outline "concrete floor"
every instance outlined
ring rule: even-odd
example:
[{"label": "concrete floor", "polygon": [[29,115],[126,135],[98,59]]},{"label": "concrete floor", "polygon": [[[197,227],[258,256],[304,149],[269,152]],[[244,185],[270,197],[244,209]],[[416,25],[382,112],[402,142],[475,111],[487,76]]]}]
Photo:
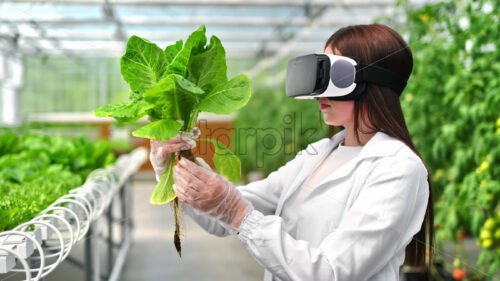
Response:
[{"label": "concrete floor", "polygon": [[[161,280],[170,281],[188,281],[195,280],[218,281],[227,280],[258,281],[263,280],[264,270],[251,257],[244,246],[236,236],[221,238],[210,235],[201,228],[188,216],[184,216],[184,235],[182,240],[183,246],[182,250],[183,258],[179,258],[173,244],[174,224],[172,208],[168,205],[159,206],[150,204],[149,199],[155,186],[152,173],[137,175],[133,185],[133,212],[135,224],[134,239],[120,278],[121,281],[157,281]],[[65,260],[54,272],[43,280],[47,281],[84,281],[83,271]],[[71,252],[71,256],[79,260],[83,260],[83,241],[80,241]],[[102,268],[107,269],[104,249],[100,248],[101,254]]]},{"label": "concrete floor", "polygon": [[134,187],[134,209],[136,228],[133,244],[121,280],[126,281],[151,280],[211,280],[215,281],[228,280],[256,281],[263,279],[263,270],[251,257],[243,245],[236,236],[221,238],[210,235],[201,228],[188,216],[184,216],[184,229],[182,259],[178,256],[173,243],[174,224],[172,208],[168,206],[160,206],[149,204],[149,199],[152,193],[155,183],[151,181],[141,181],[137,180]]}]

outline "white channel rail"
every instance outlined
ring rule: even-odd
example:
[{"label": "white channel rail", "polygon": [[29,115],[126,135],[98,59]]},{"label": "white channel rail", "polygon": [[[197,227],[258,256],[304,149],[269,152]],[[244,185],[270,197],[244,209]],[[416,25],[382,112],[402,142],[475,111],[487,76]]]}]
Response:
[{"label": "white channel rail", "polygon": [[66,258],[74,245],[86,235],[93,221],[97,220],[107,208],[120,187],[134,174],[147,159],[148,151],[144,148],[138,148],[130,153],[120,156],[115,163],[106,168],[93,171],[87,178],[84,184],[58,199],[33,219],[16,227],[9,231],[0,232],[0,274],[5,274],[11,272],[22,272],[27,280],[40,280],[56,269]]}]

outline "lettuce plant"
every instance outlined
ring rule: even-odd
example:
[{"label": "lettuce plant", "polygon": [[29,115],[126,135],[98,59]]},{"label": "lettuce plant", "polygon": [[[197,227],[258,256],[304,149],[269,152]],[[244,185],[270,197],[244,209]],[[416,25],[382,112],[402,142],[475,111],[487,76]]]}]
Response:
[{"label": "lettuce plant", "polygon": [[[206,27],[202,26],[189,36],[185,43],[181,39],[163,50],[155,44],[136,35],[129,38],[125,53],[121,59],[121,72],[124,79],[130,86],[129,102],[109,104],[94,111],[97,117],[112,117],[120,121],[136,121],[140,118],[147,115],[151,122],[133,132],[134,136],[163,141],[175,136],[181,131],[190,132],[194,127],[200,112],[210,112],[218,114],[228,114],[244,106],[249,100],[251,93],[249,78],[244,73],[228,80],[225,52],[220,40],[216,36],[212,36],[207,46]],[[174,200],[174,211],[176,218],[176,234],[174,240],[180,255],[180,244],[178,240],[178,204],[173,187],[173,167],[181,156],[194,161],[193,153],[189,150],[180,152],[178,160],[172,154],[170,160],[154,191],[150,201],[154,204],[164,204]],[[214,161],[217,172],[234,182],[240,179],[240,161],[230,150],[216,140],[206,139],[215,145]]]},{"label": "lettuce plant", "polygon": [[60,197],[66,194],[72,189],[81,185],[90,172],[96,169],[105,167],[114,162],[115,158],[111,152],[110,143],[102,141],[92,141],[84,136],[78,136],[71,139],[60,136],[51,136],[35,134],[27,134],[21,137],[11,132],[0,134],[0,231],[10,230],[22,223],[30,220]]}]

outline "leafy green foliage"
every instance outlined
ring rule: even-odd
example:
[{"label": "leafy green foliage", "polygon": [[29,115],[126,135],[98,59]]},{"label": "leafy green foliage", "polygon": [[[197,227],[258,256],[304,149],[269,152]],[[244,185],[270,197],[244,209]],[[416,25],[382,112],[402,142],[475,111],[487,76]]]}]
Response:
[{"label": "leafy green foliage", "polygon": [[95,111],[95,115],[98,117],[113,117],[119,121],[128,122],[133,122],[146,115],[148,110],[152,109],[154,106],[143,101],[136,101],[138,102],[126,103],[115,103],[106,105],[102,107]]},{"label": "leafy green foliage", "polygon": [[0,135],[0,156],[7,154],[13,153],[17,152],[19,148],[18,137],[14,133],[8,132],[7,133]]},{"label": "leafy green foliage", "polygon": [[[435,219],[438,244],[445,240],[456,242],[457,234],[464,231],[474,238],[479,238],[481,228],[488,218],[493,218],[500,207],[500,114],[500,78],[500,27],[498,20],[500,5],[498,1],[480,1],[446,1],[426,5],[418,9],[406,7],[407,24],[401,31],[409,36],[409,43],[414,53],[414,71],[402,99],[407,122],[416,145],[433,172],[433,189],[437,199],[435,206]],[[482,251],[477,265],[492,277],[500,267],[500,251],[492,247]]]},{"label": "leafy green foliage", "polygon": [[11,229],[16,226],[32,218],[68,191],[79,186],[92,170],[106,166],[115,161],[111,153],[109,143],[100,141],[94,142],[83,136],[70,139],[40,135],[28,134],[21,138],[14,134],[8,132],[0,135],[0,144],[4,144],[7,139],[12,149],[4,153],[0,157],[0,204],[0,231]]},{"label": "leafy green foliage", "polygon": [[167,164],[166,171],[161,175],[159,184],[155,189],[151,198],[150,201],[153,204],[164,204],[164,202],[169,202],[176,198],[175,191],[171,187],[174,183],[173,172],[173,168],[175,164],[175,155],[173,154],[170,158]]},{"label": "leafy green foliage", "polygon": [[246,75],[242,74],[223,84],[217,87],[207,95],[205,97],[201,102],[198,107],[201,111],[212,112],[218,114],[228,114],[246,105],[250,97],[250,81]]},{"label": "leafy green foliage", "polygon": [[[127,44],[127,49],[121,60],[121,69],[123,77],[130,86],[132,92],[129,103],[123,103],[107,105],[94,111],[95,115],[101,117],[113,117],[122,121],[135,120],[147,114],[152,123],[136,130],[133,135],[158,140],[167,140],[173,137],[180,131],[191,131],[195,125],[199,112],[205,111],[220,114],[227,114],[239,109],[247,103],[251,94],[249,78],[242,74],[228,81],[225,51],[218,37],[212,36],[207,47],[206,26],[201,26],[188,37],[184,44],[181,39],[172,45],[166,47],[164,51],[156,45],[145,39],[132,35]],[[164,204],[175,198],[175,194],[172,188],[171,170],[174,164],[169,164],[154,192],[150,202],[157,204]],[[225,153],[214,158],[218,165],[218,169],[226,173],[231,180],[239,179],[235,157],[227,148],[222,149],[222,144],[217,144],[216,149]]]},{"label": "leafy green foliage", "polygon": [[157,140],[167,140],[175,136],[176,136],[182,125],[176,121],[170,120],[158,120],[136,130],[133,133],[134,136],[147,138]]},{"label": "leafy green foliage", "polygon": [[177,43],[166,47],[165,52],[164,50],[167,59],[167,63],[170,64],[171,64],[177,54],[179,53],[183,46],[183,42],[184,41],[180,40],[176,42]]},{"label": "leafy green foliage", "polygon": [[191,113],[198,102],[199,95],[203,94],[203,91],[195,85],[181,76],[174,74],[170,74],[165,77],[147,91],[144,95],[145,100],[161,108],[162,115],[165,119],[176,120],[181,120],[185,122],[189,122]]},{"label": "leafy green foliage", "polygon": [[121,59],[121,72],[124,78],[131,87],[132,91],[136,91],[141,93],[148,89],[160,80],[167,67],[167,59],[164,51],[157,46],[157,45],[137,36],[133,36],[128,40],[126,52]]},{"label": "leafy green foliage", "polygon": [[214,143],[215,151],[213,159],[216,169],[217,173],[218,173],[225,177],[230,181],[235,182],[239,182],[241,175],[241,162],[239,158],[233,154],[230,150],[217,140],[213,139],[202,139],[200,140],[208,141]]},{"label": "leafy green foliage", "polygon": [[[174,74],[178,74],[181,76],[186,76],[187,67],[191,56],[192,52],[196,53],[201,52],[207,41],[205,35],[206,30],[205,26],[201,26],[198,30],[194,31],[188,38],[182,49],[176,54],[172,61],[168,66],[166,72],[162,75]],[[177,48],[177,42],[176,45]]]},{"label": "leafy green foliage", "polygon": [[217,86],[227,82],[227,77],[225,51],[220,41],[217,37],[213,36],[210,41],[210,44],[207,46],[206,51],[192,57],[190,62],[188,65],[188,79],[197,85],[206,92],[209,93]]}]

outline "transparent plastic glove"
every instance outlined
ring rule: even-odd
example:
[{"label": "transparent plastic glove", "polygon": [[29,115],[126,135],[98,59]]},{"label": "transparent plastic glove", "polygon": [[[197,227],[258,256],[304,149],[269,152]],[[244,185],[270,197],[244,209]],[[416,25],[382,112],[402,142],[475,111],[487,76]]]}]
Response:
[{"label": "transparent plastic glove", "polygon": [[201,131],[197,128],[194,128],[192,132],[181,132],[175,137],[171,139],[166,141],[162,141],[150,140],[150,144],[151,148],[150,153],[150,161],[154,169],[157,181],[159,181],[159,179],[165,169],[168,162],[170,158],[171,153],[192,149],[196,147],[195,139],[199,137]]},{"label": "transparent plastic glove", "polygon": [[221,221],[233,233],[238,232],[241,224],[246,217],[254,208],[252,204],[244,198],[238,190],[227,179],[208,168],[190,161],[182,158],[174,169],[174,189],[179,199],[185,203],[200,211]]},{"label": "transparent plastic glove", "polygon": [[198,164],[206,168],[211,170],[211,167],[206,163],[204,159],[200,157],[196,157],[196,162],[197,160]]}]

